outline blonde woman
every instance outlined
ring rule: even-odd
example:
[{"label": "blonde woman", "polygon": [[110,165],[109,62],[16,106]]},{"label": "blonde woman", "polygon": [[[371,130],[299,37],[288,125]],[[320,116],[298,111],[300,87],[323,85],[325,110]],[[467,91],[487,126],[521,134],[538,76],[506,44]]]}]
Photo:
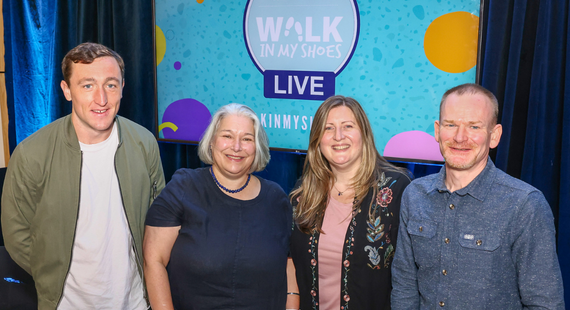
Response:
[{"label": "blonde woman", "polygon": [[350,97],[332,96],[322,103],[315,115],[312,126],[307,156],[302,177],[290,195],[294,207],[296,224],[292,237],[291,254],[294,263],[297,286],[289,285],[288,309],[298,301],[302,310],[316,309],[390,309],[391,264],[396,246],[399,218],[399,208],[402,191],[411,182],[407,172],[390,164],[378,153],[369,121],[360,104]]}]

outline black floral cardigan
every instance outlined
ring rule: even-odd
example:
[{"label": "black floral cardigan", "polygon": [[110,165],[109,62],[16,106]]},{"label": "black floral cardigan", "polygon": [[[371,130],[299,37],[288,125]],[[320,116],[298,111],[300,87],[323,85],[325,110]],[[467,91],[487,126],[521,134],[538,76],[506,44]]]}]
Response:
[{"label": "black floral cardigan", "polygon": [[[342,257],[342,274],[340,290],[341,298],[341,310],[382,309],[390,309],[391,275],[391,264],[394,254],[397,238],[401,197],[403,191],[410,182],[409,176],[399,172],[385,171],[378,185],[378,190],[375,198],[371,189],[358,209],[354,213],[346,233]],[[301,301],[300,310],[319,309],[318,268],[318,247],[319,233],[307,234],[301,232],[298,228],[294,226],[291,241],[291,256],[294,262]],[[371,199],[375,200],[370,206]]]}]

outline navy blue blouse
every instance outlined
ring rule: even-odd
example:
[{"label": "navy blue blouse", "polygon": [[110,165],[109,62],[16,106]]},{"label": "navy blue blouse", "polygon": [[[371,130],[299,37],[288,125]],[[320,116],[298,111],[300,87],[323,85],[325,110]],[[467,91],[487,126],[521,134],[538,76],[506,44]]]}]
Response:
[{"label": "navy blue blouse", "polygon": [[292,223],[292,208],[284,191],[275,183],[258,177],[261,183],[261,192],[256,198],[246,201],[235,199],[223,193],[215,184],[207,168],[178,170],[148,211],[145,225],[163,227],[182,226],[172,249],[170,261],[167,267],[175,309],[284,309],[286,300],[286,267]]}]

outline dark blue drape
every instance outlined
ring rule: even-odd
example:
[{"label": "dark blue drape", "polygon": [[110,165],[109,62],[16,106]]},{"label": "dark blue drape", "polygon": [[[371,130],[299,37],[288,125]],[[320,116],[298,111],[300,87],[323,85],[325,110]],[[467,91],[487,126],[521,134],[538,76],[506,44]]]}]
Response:
[{"label": "dark blue drape", "polygon": [[570,99],[570,69],[569,28],[569,0],[492,0],[487,2],[487,20],[483,50],[482,84],[496,94],[501,106],[500,120],[504,129],[503,136],[496,152],[496,165],[511,175],[521,179],[540,189],[552,207],[558,230],[558,252],[565,284],[565,300],[570,304]]},{"label": "dark blue drape", "polygon": [[106,45],[118,52],[125,59],[125,87],[119,114],[133,120],[154,132],[155,128],[154,107],[154,81],[153,4],[151,0],[96,1],[92,0],[24,0],[24,1],[3,1],[6,30],[6,66],[9,120],[12,127],[11,150],[22,140],[45,125],[71,112],[71,104],[65,100],[59,85],[62,79],[61,62],[66,53],[72,48],[83,42],[96,42]]},{"label": "dark blue drape", "polygon": [[[53,103],[56,99],[53,86],[57,83],[55,72],[57,68],[57,61],[53,58],[55,43],[53,39],[55,29],[57,4],[52,6],[40,1],[4,1],[4,16],[7,30],[9,37],[6,41],[6,49],[7,61],[6,68],[7,80],[11,81],[8,85],[8,95],[12,95],[8,102],[10,124],[13,128],[13,141],[19,142],[41,127],[51,122],[58,114]],[[17,5],[18,9],[11,9]]]}]

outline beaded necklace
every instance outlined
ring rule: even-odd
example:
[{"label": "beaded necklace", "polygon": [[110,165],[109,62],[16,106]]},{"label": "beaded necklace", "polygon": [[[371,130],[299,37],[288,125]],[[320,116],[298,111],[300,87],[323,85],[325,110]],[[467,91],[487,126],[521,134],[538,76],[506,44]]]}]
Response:
[{"label": "beaded necklace", "polygon": [[240,192],[245,189],[248,185],[251,177],[251,174],[249,174],[246,182],[242,187],[234,190],[231,190],[223,186],[217,179],[213,171],[213,169],[214,168],[210,167],[210,171],[213,178],[218,187],[225,191],[229,193],[236,193]]}]

